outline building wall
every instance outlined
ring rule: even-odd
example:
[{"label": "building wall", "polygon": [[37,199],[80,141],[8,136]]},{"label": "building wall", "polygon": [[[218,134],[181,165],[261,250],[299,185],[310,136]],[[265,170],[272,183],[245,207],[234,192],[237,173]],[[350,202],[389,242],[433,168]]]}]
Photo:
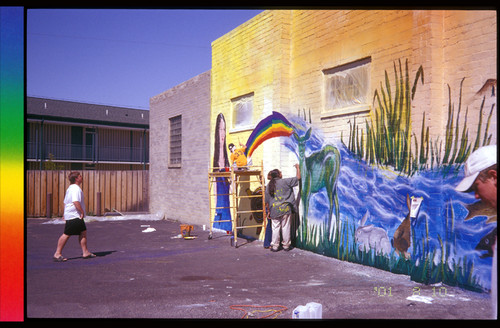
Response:
[{"label": "building wall", "polygon": [[[380,87],[380,83],[385,83],[384,72],[387,71],[390,79],[394,79],[393,66],[399,59],[404,63],[408,58],[410,80],[420,65],[423,67],[425,84],[418,84],[416,98],[413,103],[412,118],[414,131],[419,135],[422,118],[422,112],[426,111],[427,125],[436,137],[446,124],[446,112],[448,104],[448,94],[447,83],[451,88],[453,101],[457,107],[460,81],[465,77],[462,101],[462,106],[478,107],[476,93],[488,79],[496,79],[496,13],[492,11],[408,11],[402,10],[392,11],[360,10],[328,11],[293,11],[291,68],[292,84],[290,95],[291,108],[310,108],[312,112],[312,121],[322,125],[324,132],[338,138],[342,130],[344,137],[348,132],[348,121],[358,115],[358,122],[363,122],[368,113],[330,117],[321,114],[324,105],[321,93],[323,86],[322,70],[334,67],[371,56],[371,94]],[[475,131],[478,115],[468,117],[472,135]]]},{"label": "building wall", "polygon": [[[497,55],[497,16],[495,11],[454,11],[450,12],[446,11],[443,15],[443,49],[444,83],[449,84],[452,94],[452,99],[456,109],[458,107],[460,84],[463,78],[462,110],[469,109],[468,124],[470,128],[470,134],[475,136],[479,117],[478,113],[484,96],[485,102],[482,118],[483,126],[492,107],[496,103]],[[498,109],[495,105],[489,131],[497,131],[497,113]],[[444,105],[448,105],[448,88],[444,87]],[[496,132],[494,132],[492,143],[497,144]],[[494,86],[495,92],[491,93]]]},{"label": "building wall", "polygon": [[[413,280],[428,283],[442,282],[478,291],[489,290],[491,280],[491,255],[481,253],[496,224],[496,217],[485,220],[487,209],[480,210],[483,216],[466,218],[469,205],[475,202],[474,195],[456,192],[454,188],[463,176],[463,164],[469,152],[484,144],[496,144],[496,11],[353,10],[270,10],[260,14],[212,43],[212,104],[211,137],[214,137],[215,117],[222,112],[229,127],[233,124],[231,99],[253,92],[253,126],[242,130],[228,129],[228,142],[245,144],[253,128],[273,110],[283,113],[294,125],[299,139],[282,137],[265,141],[253,154],[254,163],[263,160],[265,173],[278,166],[286,177],[294,174],[293,164],[299,161],[302,179],[299,227],[297,231],[297,247],[338,258],[410,275]],[[361,62],[369,61],[367,95],[360,105],[337,109],[327,108],[326,74]],[[423,199],[418,216],[410,218],[409,197]],[[398,103],[403,105],[390,120],[381,118],[382,107],[395,108]],[[349,74],[339,74],[338,81],[348,81]],[[341,91],[350,94],[351,90],[347,82]],[[396,90],[405,90],[396,101]],[[402,240],[399,234],[403,229],[407,232]]]},{"label": "building wall", "polygon": [[[150,99],[150,213],[163,212],[166,218],[177,220],[185,223],[198,224],[208,224],[209,220],[208,189],[209,149],[210,149],[208,137],[210,133],[209,123],[210,113],[210,72],[208,71],[193,78]],[[180,167],[169,167],[169,119],[182,114],[182,163]]]},{"label": "building wall", "polygon": [[312,111],[312,121],[322,126],[324,133],[331,136],[339,138],[341,130],[344,136],[348,135],[349,121],[356,117],[361,124],[370,112],[366,111],[352,114],[336,116],[331,112],[325,112],[324,105],[323,70],[333,68],[348,63],[354,62],[367,57],[371,58],[371,73],[370,94],[379,86],[379,81],[384,81],[384,70],[388,70],[391,77],[394,60],[410,58],[410,67],[417,67],[418,63],[411,58],[413,33],[415,33],[411,12],[403,11],[370,11],[350,10],[328,11],[293,11],[292,68],[293,79],[291,94],[292,108],[303,107]]},{"label": "building wall", "polygon": [[[227,133],[227,144],[234,143],[235,145],[244,144],[251,132],[252,128],[240,130],[232,128],[231,99],[254,92],[253,112],[253,120],[255,124],[274,110],[288,108],[290,79],[289,72],[290,63],[288,50],[290,43],[290,18],[291,12],[287,10],[277,10],[275,11],[265,11],[212,43],[212,78],[211,82],[212,110],[212,117],[210,125],[214,130],[216,117],[219,113],[223,114],[228,124]],[[257,152],[253,159],[253,164],[260,164],[263,159],[262,152]],[[272,161],[273,165],[279,165],[279,161]],[[213,143],[210,148],[213,155]],[[215,135],[211,130],[211,136]]]},{"label": "building wall", "polygon": [[[254,91],[254,124],[274,110],[295,115],[299,111],[311,111],[312,122],[320,126],[327,137],[339,139],[342,134],[346,139],[354,117],[360,127],[373,111],[372,98],[369,102],[370,110],[337,116],[325,111],[323,70],[370,57],[371,61],[370,96],[385,83],[385,71],[390,80],[394,82],[394,65],[398,66],[400,60],[403,68],[407,59],[411,84],[419,67],[424,70],[424,83],[418,83],[415,99],[412,103],[412,131],[419,136],[425,111],[426,125],[434,139],[444,137],[449,101],[448,84],[451,92],[451,102],[458,111],[460,83],[464,77],[462,96],[462,116],[466,107],[479,108],[483,97],[477,93],[489,79],[496,79],[496,13],[492,11],[466,11],[346,10],[273,10],[264,12],[238,27],[212,43],[213,56],[212,71],[212,110],[214,114],[223,113],[231,123],[231,99]],[[241,131],[229,130],[228,143],[244,142],[252,130]],[[475,136],[479,115],[468,114],[467,121],[470,136]],[[483,123],[487,120],[492,103],[497,100],[489,93],[483,111]],[[271,140],[254,154],[258,163],[270,144],[271,150],[277,143]],[[491,119],[490,131],[496,130],[496,109]],[[281,165],[281,160],[269,162],[270,166]],[[210,126],[215,127],[214,115]]]}]

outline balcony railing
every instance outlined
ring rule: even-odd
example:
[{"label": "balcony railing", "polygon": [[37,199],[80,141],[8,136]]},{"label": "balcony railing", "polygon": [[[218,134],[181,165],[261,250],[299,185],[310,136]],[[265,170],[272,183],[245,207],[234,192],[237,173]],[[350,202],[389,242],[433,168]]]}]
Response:
[{"label": "balcony railing", "polygon": [[88,145],[62,144],[49,143],[40,147],[40,143],[27,142],[26,156],[28,160],[46,160],[50,159],[49,154],[52,156],[52,160],[71,161],[100,162],[126,162],[149,163],[149,149],[145,149],[140,147],[123,147]]}]

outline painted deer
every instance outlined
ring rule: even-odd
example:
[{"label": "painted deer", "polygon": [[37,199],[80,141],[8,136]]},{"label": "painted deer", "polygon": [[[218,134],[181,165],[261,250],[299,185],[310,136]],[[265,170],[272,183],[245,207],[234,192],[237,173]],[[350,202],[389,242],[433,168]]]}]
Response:
[{"label": "painted deer", "polygon": [[340,154],[337,148],[331,145],[327,145],[320,150],[313,153],[306,157],[305,154],[305,145],[311,134],[311,128],[309,128],[305,135],[300,138],[295,131],[293,135],[298,144],[299,162],[300,170],[302,178],[301,181],[301,198],[303,205],[303,220],[306,221],[309,204],[309,199],[311,194],[319,192],[325,186],[329,202],[329,214],[327,222],[327,230],[330,234],[332,216],[334,207],[337,220],[339,219],[339,206],[336,185],[340,167]]}]

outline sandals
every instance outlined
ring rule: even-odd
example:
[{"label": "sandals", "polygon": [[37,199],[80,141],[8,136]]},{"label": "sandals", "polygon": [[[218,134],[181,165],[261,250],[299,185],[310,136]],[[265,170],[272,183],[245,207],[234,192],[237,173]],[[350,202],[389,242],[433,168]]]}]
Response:
[{"label": "sandals", "polygon": [[[57,257],[53,257],[53,261],[56,262],[65,262],[69,259],[62,257],[64,256],[61,256]],[[89,259],[97,257],[98,256],[92,253],[87,256],[83,256],[83,259]]]},{"label": "sandals", "polygon": [[53,261],[56,262],[63,262],[67,261],[67,258],[62,257],[64,256],[60,256],[58,257],[53,257]]}]

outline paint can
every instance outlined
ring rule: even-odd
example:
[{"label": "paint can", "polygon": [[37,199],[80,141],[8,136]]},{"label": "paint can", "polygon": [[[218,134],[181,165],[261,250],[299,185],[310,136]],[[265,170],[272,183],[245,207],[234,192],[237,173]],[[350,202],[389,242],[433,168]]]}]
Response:
[{"label": "paint can", "polygon": [[314,319],[321,319],[322,317],[322,305],[319,303],[313,302],[311,302],[305,305],[308,306],[309,310],[309,318]]},{"label": "paint can", "polygon": [[322,317],[322,305],[319,303],[314,302],[310,302],[305,305],[300,305],[295,308],[292,313],[292,319],[321,319]]},{"label": "paint can", "polygon": [[183,237],[189,237],[192,230],[193,230],[193,226],[191,225],[181,224],[180,227],[181,233]]},{"label": "paint can", "polygon": [[309,318],[309,310],[306,306],[300,305],[293,310],[292,315],[292,319],[305,319]]}]

